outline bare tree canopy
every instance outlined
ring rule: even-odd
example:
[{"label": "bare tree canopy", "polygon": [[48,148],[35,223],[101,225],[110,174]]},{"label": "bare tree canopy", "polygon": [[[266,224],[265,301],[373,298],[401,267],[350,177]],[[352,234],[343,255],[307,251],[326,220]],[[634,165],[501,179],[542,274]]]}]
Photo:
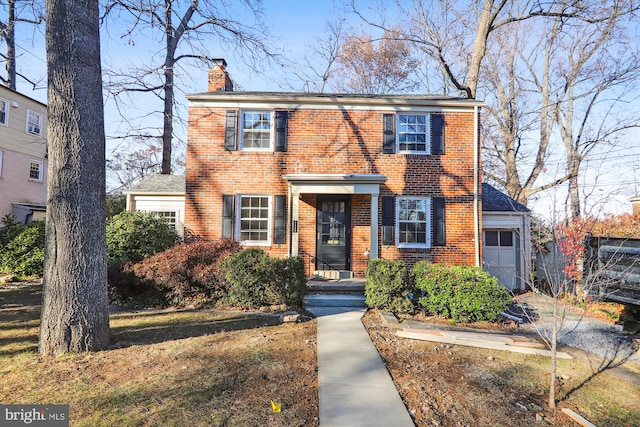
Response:
[{"label": "bare tree canopy", "polygon": [[67,352],[82,352],[106,349],[109,344],[109,325],[107,292],[105,202],[105,144],[100,53],[98,0],[47,0],[47,19],[46,36],[48,75],[48,202],[47,207],[43,297],[39,349],[41,353],[49,355]]},{"label": "bare tree canopy", "polygon": [[29,83],[35,88],[37,83],[29,77],[22,74],[17,71],[16,35],[16,27],[18,23],[30,24],[35,27],[39,26],[44,20],[44,1],[40,0],[5,0],[0,2],[0,8],[6,10],[6,18],[0,20],[0,37],[5,44],[6,51],[0,54],[0,63],[5,62],[6,76],[0,76],[0,82],[13,90],[17,90],[17,77],[19,76]]},{"label": "bare tree canopy", "polygon": [[[221,57],[222,52],[212,52],[212,46],[230,49],[241,53],[246,62],[255,66],[274,57],[270,46],[266,27],[262,21],[261,6],[259,0],[245,0],[234,2],[211,0],[118,0],[108,2],[104,18],[108,29],[111,22],[128,23],[128,28],[121,36],[127,43],[135,44],[137,35],[145,34],[160,44],[157,55],[145,59],[124,69],[112,69],[107,72],[108,77],[107,88],[116,97],[125,93],[140,92],[153,93],[162,103],[161,113],[163,122],[162,135],[152,135],[162,138],[162,173],[171,173],[172,149],[175,114],[175,79],[181,62],[190,60],[198,66],[210,66],[215,59]],[[253,22],[238,18],[239,14],[247,12],[254,18]]]},{"label": "bare tree canopy", "polygon": [[338,90],[342,92],[353,93],[378,94],[401,93],[411,91],[418,87],[418,83],[415,79],[415,71],[419,64],[418,60],[413,57],[412,49],[408,42],[399,38],[400,33],[398,29],[385,30],[383,35],[376,43],[370,35],[351,35],[346,37],[336,61],[341,65],[337,72],[339,85]]},{"label": "bare tree canopy", "polygon": [[375,29],[404,28],[399,38],[410,42],[430,60],[433,76],[445,76],[442,93],[454,93],[470,98],[480,97],[488,104],[483,122],[484,170],[487,178],[506,190],[511,197],[526,205],[535,194],[564,185],[568,186],[567,216],[580,217],[585,191],[578,184],[587,160],[600,146],[617,144],[626,131],[639,125],[638,111],[629,111],[640,67],[637,43],[629,38],[629,29],[637,26],[640,3],[635,0],[610,0],[602,2],[567,0],[555,2],[491,0],[464,2],[453,0],[396,2],[399,22],[389,24],[385,15],[376,17],[357,0],[352,0],[352,11]]}]

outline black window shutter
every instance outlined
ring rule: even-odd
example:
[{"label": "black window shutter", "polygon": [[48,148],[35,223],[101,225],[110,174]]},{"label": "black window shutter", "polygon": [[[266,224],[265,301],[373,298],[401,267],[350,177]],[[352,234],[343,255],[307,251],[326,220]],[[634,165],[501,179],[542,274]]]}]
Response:
[{"label": "black window shutter", "polygon": [[432,207],[433,235],[433,246],[446,246],[446,240],[445,201],[445,197],[436,197],[432,199]]},{"label": "black window shutter", "polygon": [[275,152],[283,152],[287,151],[287,133],[288,111],[276,111],[275,115],[276,129],[276,137]]},{"label": "black window shutter", "polygon": [[430,114],[431,128],[431,154],[437,155],[441,155],[445,154],[444,133],[444,114],[439,114],[433,113]]},{"label": "black window shutter", "polygon": [[286,195],[276,195],[274,198],[274,231],[273,244],[282,244],[286,242]]},{"label": "black window shutter", "polygon": [[225,150],[233,151],[237,150],[237,112],[234,110],[228,110],[226,113],[225,129],[225,133],[224,146]]},{"label": "black window shutter", "polygon": [[387,153],[387,154],[395,152],[395,114],[383,114],[383,153]]},{"label": "black window shutter", "polygon": [[382,196],[382,245],[392,245],[395,243],[394,232],[395,223],[394,219],[395,215],[395,202],[393,196]]},{"label": "black window shutter", "polygon": [[222,238],[227,238],[234,239],[235,207],[235,196],[231,195],[223,195],[222,224]]}]

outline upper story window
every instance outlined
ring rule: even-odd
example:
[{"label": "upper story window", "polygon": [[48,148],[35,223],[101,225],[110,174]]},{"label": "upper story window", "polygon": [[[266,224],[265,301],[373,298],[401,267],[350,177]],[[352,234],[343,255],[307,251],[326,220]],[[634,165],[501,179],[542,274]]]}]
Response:
[{"label": "upper story window", "polygon": [[27,110],[27,121],[26,132],[35,135],[40,136],[42,132],[42,115],[39,114],[30,110]]},{"label": "upper story window", "polygon": [[29,180],[39,181],[43,181],[43,162],[34,160],[30,160]]},{"label": "upper story window", "polygon": [[9,102],[7,100],[0,98],[0,125],[5,125],[5,127],[8,123],[9,106]]},{"label": "upper story window", "polygon": [[397,222],[396,226],[397,234],[397,247],[418,248],[426,248],[431,247],[431,232],[430,228],[431,220],[431,201],[429,197],[397,197]]},{"label": "upper story window", "polygon": [[241,138],[242,144],[242,148],[246,150],[271,150],[272,120],[272,113],[268,111],[244,111],[242,114],[242,134]]},{"label": "upper story window", "polygon": [[428,120],[429,118],[427,114],[398,114],[398,143],[400,152],[407,151],[429,154],[429,131]]},{"label": "upper story window", "polygon": [[382,148],[383,153],[388,154],[398,153],[405,154],[438,155],[445,155],[445,142],[444,131],[445,125],[444,114],[440,113],[398,113],[396,114],[382,114],[383,123]]},{"label": "upper story window", "polygon": [[284,110],[270,111],[246,111],[228,110],[225,115],[224,138],[224,149],[228,151],[244,150],[251,151],[266,151],[283,152],[287,151],[288,111]]}]

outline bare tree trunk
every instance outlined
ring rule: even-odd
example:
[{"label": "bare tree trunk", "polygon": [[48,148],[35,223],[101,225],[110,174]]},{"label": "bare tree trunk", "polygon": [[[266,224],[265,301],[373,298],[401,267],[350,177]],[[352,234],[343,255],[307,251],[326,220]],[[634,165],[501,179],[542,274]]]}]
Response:
[{"label": "bare tree trunk", "polygon": [[16,62],[15,39],[15,24],[16,20],[15,13],[15,0],[8,0],[8,21],[5,36],[5,40],[7,44],[7,53],[6,64],[8,85],[11,90],[16,90],[17,86],[16,79]]},{"label": "bare tree trunk", "polygon": [[171,174],[171,166],[173,122],[174,75],[175,42],[173,33],[174,29],[172,25],[172,5],[174,0],[165,0],[165,13],[166,21],[165,25],[166,47],[166,51],[164,69],[164,74],[165,80],[163,89],[164,93],[163,120],[162,154],[161,174]]},{"label": "bare tree trunk", "polygon": [[[558,296],[555,296],[553,304],[553,316],[551,336],[551,375],[548,401],[548,405],[551,409],[556,407],[556,389],[557,367],[557,338],[559,326],[558,325]],[[555,293],[558,293],[557,289]]]},{"label": "bare tree trunk", "polygon": [[39,349],[42,354],[93,351],[107,348],[109,343],[109,326],[106,267],[105,206],[105,142],[97,0],[48,0],[46,7],[46,38],[48,73],[48,151],[49,157],[48,194],[43,299]]}]

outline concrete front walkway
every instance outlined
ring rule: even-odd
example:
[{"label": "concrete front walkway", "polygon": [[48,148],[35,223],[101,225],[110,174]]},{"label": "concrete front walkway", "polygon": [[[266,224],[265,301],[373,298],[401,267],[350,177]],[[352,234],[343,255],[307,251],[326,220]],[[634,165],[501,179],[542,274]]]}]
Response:
[{"label": "concrete front walkway", "polygon": [[357,427],[390,426],[395,427],[414,426],[389,374],[361,321],[365,309],[356,307],[316,307],[308,309],[317,316],[317,340],[319,388],[320,427]]}]

